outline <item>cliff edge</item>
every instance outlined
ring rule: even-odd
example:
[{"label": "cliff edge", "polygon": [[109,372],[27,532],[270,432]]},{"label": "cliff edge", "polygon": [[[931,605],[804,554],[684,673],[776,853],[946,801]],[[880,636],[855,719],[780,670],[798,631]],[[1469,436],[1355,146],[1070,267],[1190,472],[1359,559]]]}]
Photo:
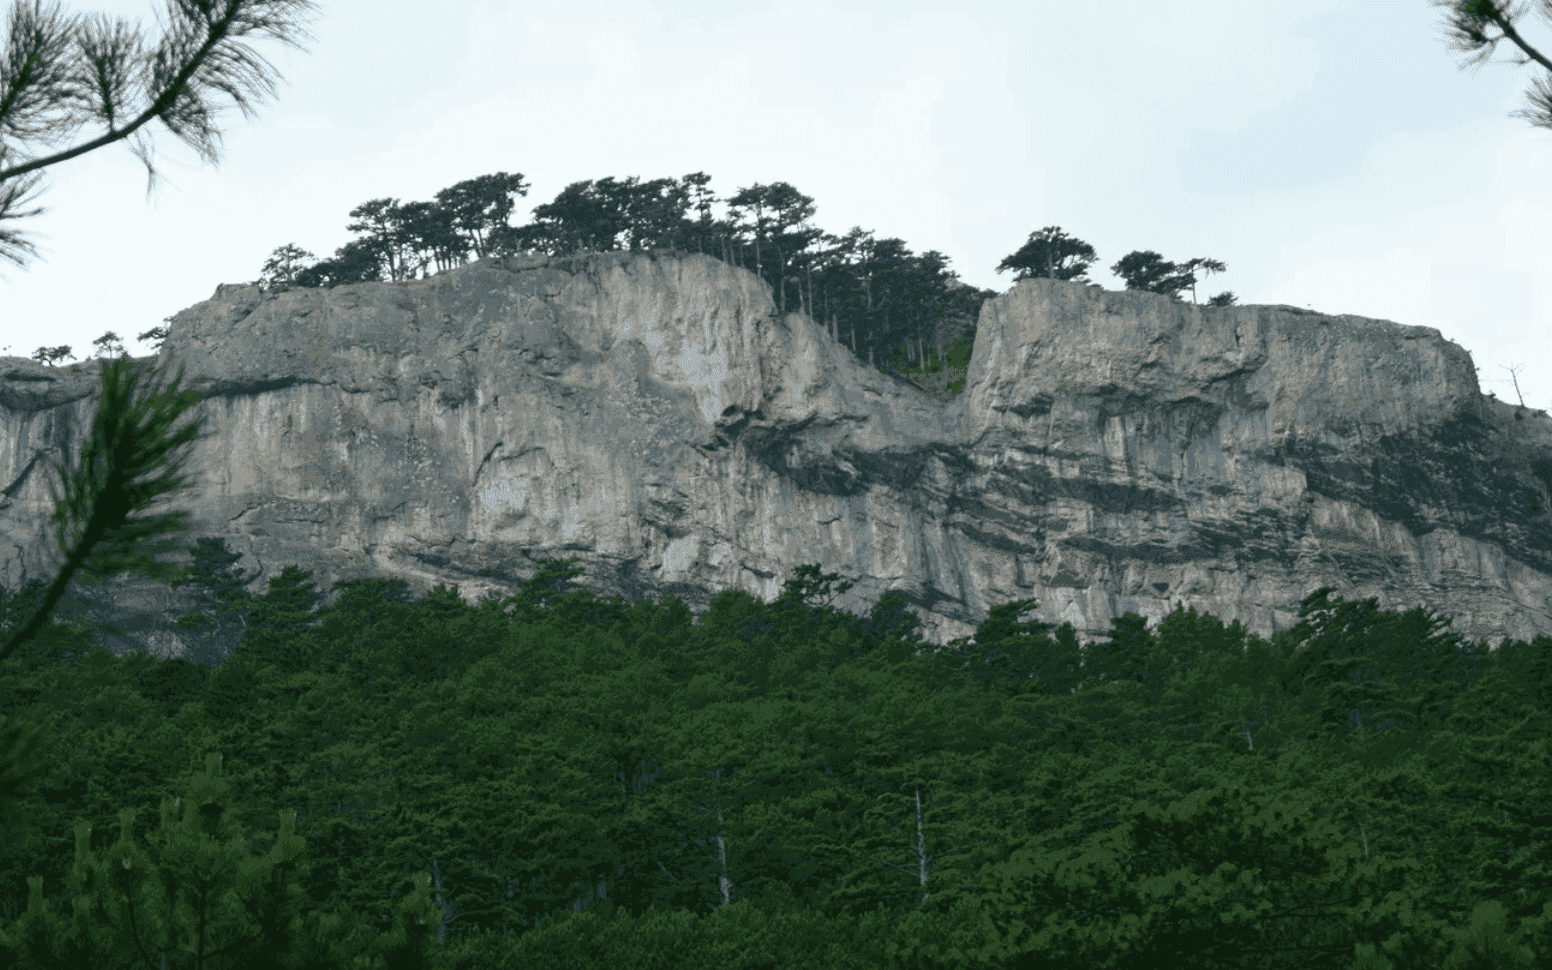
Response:
[{"label": "cliff edge", "polygon": [[[815,562],[857,584],[835,604],[861,614],[886,590],[900,589],[934,644],[971,634],[993,604],[1034,597],[1038,619],[1072,623],[1084,642],[1103,637],[1113,618],[1132,611],[1158,621],[1179,601],[1267,636],[1296,622],[1300,599],[1322,585],[1349,599],[1377,596],[1382,610],[1428,606],[1470,640],[1552,634],[1552,418],[1482,397],[1469,354],[1433,329],[1277,306],[1200,307],[1157,294],[1042,279],[1024,281],[982,307],[963,394],[948,398],[868,367],[802,313],[777,313],[769,289],[751,273],[702,255],[609,253],[484,259],[423,280],[284,291],[232,284],[173,317],[156,363],[200,391],[205,438],[187,450],[185,489],[151,511],[188,510],[188,546],[203,535],[224,538],[256,596],[289,564],[308,569],[329,603],[337,580],[402,577],[417,596],[439,583],[456,584],[467,601],[514,593],[543,557],[574,557],[599,596],[678,596],[699,613],[720,590],[737,587],[770,602],[799,563]],[[78,460],[97,403],[99,360],[60,368],[0,357],[0,581],[10,590],[55,573],[51,463]],[[132,630],[109,647],[188,655],[192,638],[171,620],[194,609],[193,592],[123,576],[100,587],[71,584],[78,613]]]}]

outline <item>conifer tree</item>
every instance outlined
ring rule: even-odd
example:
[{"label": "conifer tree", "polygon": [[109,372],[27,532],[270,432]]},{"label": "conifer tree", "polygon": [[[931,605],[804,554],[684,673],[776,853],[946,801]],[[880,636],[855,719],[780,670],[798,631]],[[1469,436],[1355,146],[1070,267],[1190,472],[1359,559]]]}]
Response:
[{"label": "conifer tree", "polygon": [[9,931],[0,927],[0,952],[9,952],[20,966],[44,968],[188,967],[198,970],[214,967],[268,968],[346,966],[362,954],[381,956],[389,967],[425,967],[437,914],[429,893],[430,875],[422,872],[411,878],[417,888],[401,903],[393,930],[378,937],[361,918],[337,909],[312,915],[313,925],[305,925],[306,894],[297,882],[306,859],[305,839],[295,834],[295,812],[280,812],[278,835],[265,856],[250,856],[249,841],[231,815],[232,788],[221,776],[221,755],[208,754],[205,773],[195,778],[185,795],[162,801],[159,828],[141,845],[132,833],[136,808],[120,810],[120,840],[99,854],[90,848],[90,823],[76,825],[76,860],[66,878],[70,915],[50,910],[43,898],[44,877],[28,876],[28,908]]}]

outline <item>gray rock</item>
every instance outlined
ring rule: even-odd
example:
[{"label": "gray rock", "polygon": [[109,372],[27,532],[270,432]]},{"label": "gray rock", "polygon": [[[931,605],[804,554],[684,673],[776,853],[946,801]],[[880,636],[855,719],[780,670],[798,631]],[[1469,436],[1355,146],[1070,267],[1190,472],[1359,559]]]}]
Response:
[{"label": "gray rock", "polygon": [[[224,538],[256,596],[289,564],[308,569],[329,603],[337,580],[402,577],[417,597],[438,583],[456,584],[467,601],[515,593],[541,558],[578,556],[584,581],[600,596],[678,596],[699,613],[719,590],[737,587],[770,602],[799,563],[817,562],[857,584],[836,605],[861,614],[887,590],[902,590],[933,644],[968,635],[994,604],[1035,597],[1038,619],[1073,623],[1082,642],[1104,637],[1113,618],[1132,611],[1157,622],[1179,601],[1266,636],[1295,624],[1301,598],[1322,585],[1349,599],[1377,596],[1381,609],[1431,608],[1471,640],[1552,634],[1552,418],[1482,397],[1469,354],[1433,329],[1276,306],[1202,307],[1160,295],[1029,279],[982,307],[965,392],[954,399],[869,368],[805,315],[777,315],[770,291],[751,273],[699,255],[613,253],[481,260],[424,280],[276,291],[231,284],[173,318],[157,364],[185,368],[209,437],[187,450],[188,487],[151,511],[188,510],[190,535]],[[97,403],[99,361],[62,369],[6,357],[0,364],[0,579],[8,589],[55,574],[50,463],[77,460]],[[73,610],[132,630],[109,648],[194,656],[199,645],[171,619],[196,607],[193,590],[123,576],[100,587],[72,585]]]}]

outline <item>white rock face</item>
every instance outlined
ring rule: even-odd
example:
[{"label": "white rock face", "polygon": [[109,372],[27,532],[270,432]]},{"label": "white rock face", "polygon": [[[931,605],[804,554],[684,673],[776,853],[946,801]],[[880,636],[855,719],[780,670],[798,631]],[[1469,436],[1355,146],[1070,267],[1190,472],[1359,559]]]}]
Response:
[{"label": "white rock face", "polygon": [[[1057,280],[1028,280],[982,307],[965,393],[949,401],[866,366],[805,315],[777,315],[769,290],[752,274],[704,256],[617,253],[482,260],[424,280],[273,292],[235,284],[173,317],[159,362],[203,392],[204,433],[182,465],[190,486],[152,511],[188,510],[189,535],[223,537],[258,596],[287,565],[300,565],[332,602],[336,580],[402,577],[416,595],[445,582],[474,604],[485,594],[514,594],[543,557],[578,556],[584,581],[600,596],[678,596],[699,613],[720,590],[737,587],[769,602],[800,563],[816,562],[857,584],[836,604],[862,614],[888,589],[902,590],[934,644],[970,634],[992,605],[1033,596],[1038,619],[1072,622],[1084,642],[1103,637],[1113,618],[1132,611],[1158,621],[1180,601],[1265,636],[1294,625],[1301,598],[1322,585],[1349,599],[1377,596],[1382,610],[1428,606],[1470,640],[1552,634],[1552,418],[1481,397],[1469,354],[1433,329],[1270,306],[1210,307]],[[54,573],[50,463],[77,460],[97,403],[99,363],[60,369],[7,357],[0,367],[0,580],[9,590]],[[141,628],[111,648],[189,653],[171,618],[193,610],[193,594],[135,576],[97,587],[72,585],[90,616]]]}]

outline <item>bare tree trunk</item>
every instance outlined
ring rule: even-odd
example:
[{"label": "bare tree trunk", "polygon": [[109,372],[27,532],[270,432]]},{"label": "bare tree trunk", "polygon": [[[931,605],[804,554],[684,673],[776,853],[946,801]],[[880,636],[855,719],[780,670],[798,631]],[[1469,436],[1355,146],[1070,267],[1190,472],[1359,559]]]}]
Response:
[{"label": "bare tree trunk", "polygon": [[436,898],[436,903],[441,912],[441,916],[437,929],[437,938],[439,943],[445,942],[446,927],[448,920],[448,907],[445,899],[441,893],[442,883],[436,858],[434,855],[431,859],[434,877],[433,885],[438,891]]},{"label": "bare tree trunk", "polygon": [[928,858],[925,852],[925,845],[920,791],[918,786],[915,793],[916,818],[918,841],[918,858],[919,882],[922,888],[922,901],[925,902],[929,895],[927,891]]},{"label": "bare tree trunk", "polygon": [[721,893],[722,906],[728,906],[731,901],[731,888],[732,884],[727,874],[727,863],[725,839],[722,830],[723,817],[720,806],[718,811],[719,831],[716,839],[718,847],[719,869],[719,886]]}]

